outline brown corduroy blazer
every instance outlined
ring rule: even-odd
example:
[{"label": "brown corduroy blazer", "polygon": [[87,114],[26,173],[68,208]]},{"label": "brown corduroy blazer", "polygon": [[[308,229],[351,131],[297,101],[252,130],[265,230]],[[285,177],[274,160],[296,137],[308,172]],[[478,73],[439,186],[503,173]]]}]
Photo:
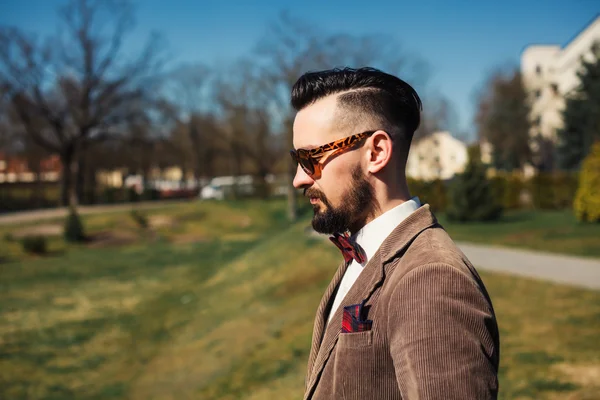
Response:
[{"label": "brown corduroy blazer", "polygon": [[[386,239],[364,269],[327,326],[327,317],[338,286],[348,265],[344,264],[339,267],[327,289],[317,310],[309,359],[304,399],[420,399],[496,399],[498,391],[499,337],[497,323],[491,301],[482,281],[472,265],[439,224],[426,203],[401,223]],[[367,319],[373,321],[371,330],[357,333],[341,333],[341,323],[344,306],[363,303],[368,307]]]}]

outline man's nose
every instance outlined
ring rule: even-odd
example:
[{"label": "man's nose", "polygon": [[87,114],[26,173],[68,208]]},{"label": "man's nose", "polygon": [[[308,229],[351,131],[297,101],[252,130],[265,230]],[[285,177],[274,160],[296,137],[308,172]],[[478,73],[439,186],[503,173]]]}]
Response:
[{"label": "man's nose", "polygon": [[304,170],[300,165],[299,166],[298,164],[296,173],[293,180],[293,186],[298,189],[302,188],[309,187],[314,183],[314,181]]}]

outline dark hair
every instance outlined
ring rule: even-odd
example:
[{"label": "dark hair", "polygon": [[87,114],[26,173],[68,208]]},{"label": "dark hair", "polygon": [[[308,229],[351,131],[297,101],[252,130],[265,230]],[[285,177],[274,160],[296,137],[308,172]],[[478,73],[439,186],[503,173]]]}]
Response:
[{"label": "dark hair", "polygon": [[338,99],[339,106],[355,114],[369,114],[385,126],[371,128],[393,130],[389,133],[395,143],[400,138],[404,145],[401,153],[407,154],[414,133],[420,124],[421,100],[416,92],[409,84],[395,76],[386,73],[374,68],[367,67],[356,69],[347,67],[342,69],[336,68],[328,70],[306,73],[299,78],[292,88],[291,97],[291,103],[295,110],[299,111],[320,99],[333,94],[341,93]]}]

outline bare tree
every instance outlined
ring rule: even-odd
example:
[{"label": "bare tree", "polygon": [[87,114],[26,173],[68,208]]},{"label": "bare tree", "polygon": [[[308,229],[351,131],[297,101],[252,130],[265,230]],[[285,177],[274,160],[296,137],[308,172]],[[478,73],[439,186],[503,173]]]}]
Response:
[{"label": "bare tree", "polygon": [[15,118],[23,127],[26,134],[47,151],[59,154],[63,168],[62,181],[62,203],[76,206],[78,202],[77,190],[74,183],[82,175],[85,150],[108,137],[122,135],[130,121],[135,120],[152,102],[152,95],[156,90],[154,77],[161,66],[157,37],[152,37],[137,57],[131,58],[123,50],[123,43],[132,26],[132,8],[128,0],[71,0],[60,9],[61,25],[58,33],[42,42],[16,28],[4,27],[0,29],[0,84],[8,93]]},{"label": "bare tree", "polygon": [[478,108],[475,119],[480,140],[486,140],[492,147],[492,161],[495,168],[510,171],[524,167],[531,159],[531,152],[529,142],[529,132],[530,128],[529,115],[529,105],[520,72],[516,69],[507,71],[501,69],[491,72],[477,98]]},{"label": "bare tree", "polygon": [[208,67],[202,64],[185,64],[177,67],[168,74],[166,87],[167,97],[173,106],[174,111],[171,115],[175,122],[176,128],[174,139],[181,145],[185,143],[184,147],[178,146],[186,159],[189,163],[196,179],[204,175],[213,173],[213,161],[215,157],[212,139],[216,132],[217,127],[214,123],[214,119],[207,108],[211,100],[208,92],[213,74]]},{"label": "bare tree", "polygon": [[[407,54],[397,42],[389,37],[380,35],[360,36],[345,34],[333,34],[326,32],[304,21],[293,18],[284,12],[270,27],[256,49],[256,56],[262,68],[261,74],[264,87],[261,91],[266,109],[270,112],[272,119],[272,126],[278,126],[288,148],[292,148],[292,127],[295,114],[290,105],[290,92],[295,81],[304,73],[310,70],[326,69],[341,66],[350,66],[355,67],[368,66],[377,67],[402,77],[416,86],[423,86],[427,79],[427,67],[417,56]],[[296,168],[290,161],[288,165],[288,218],[294,221],[297,217],[297,206],[296,191],[291,184]]]},{"label": "bare tree", "polygon": [[417,141],[439,131],[449,131],[456,135],[457,125],[457,114],[453,105],[450,100],[438,93],[429,93],[424,96],[424,101],[425,106],[421,118],[421,122],[419,127],[415,133],[413,140]]}]

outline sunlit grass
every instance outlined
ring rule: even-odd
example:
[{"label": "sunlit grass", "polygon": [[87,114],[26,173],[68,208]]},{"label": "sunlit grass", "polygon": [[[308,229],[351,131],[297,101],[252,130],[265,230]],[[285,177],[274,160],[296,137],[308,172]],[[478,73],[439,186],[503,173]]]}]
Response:
[{"label": "sunlit grass", "polygon": [[[252,201],[235,203],[192,203],[145,212],[156,225],[148,231],[138,226],[127,212],[84,217],[89,232],[117,230],[135,233],[135,242],[122,245],[64,247],[64,253],[43,257],[23,255],[0,267],[0,399],[47,399],[66,398],[89,399],[295,399],[301,397],[315,311],[326,286],[340,261],[339,251],[327,241],[307,236],[308,216],[291,226],[285,222],[285,203]],[[600,293],[499,274],[481,273],[495,306],[501,331],[501,399],[592,399],[600,397],[600,348],[597,338],[600,328]]]}]

